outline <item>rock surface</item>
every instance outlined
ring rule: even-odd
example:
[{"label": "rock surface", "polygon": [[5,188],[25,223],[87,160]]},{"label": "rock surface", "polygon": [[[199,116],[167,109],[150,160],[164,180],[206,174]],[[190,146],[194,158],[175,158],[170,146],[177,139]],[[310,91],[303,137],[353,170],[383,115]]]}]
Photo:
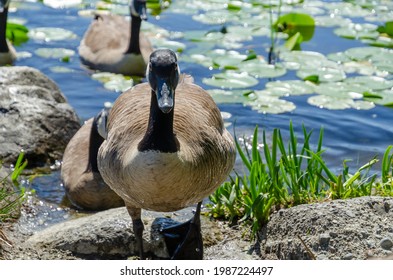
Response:
[{"label": "rock surface", "polygon": [[302,205],[287,209],[283,209],[274,214],[268,224],[259,235],[262,239],[261,248],[261,258],[272,259],[355,259],[382,258],[392,254],[393,226],[393,198],[373,197],[362,197],[353,199],[332,201],[307,205]]},{"label": "rock surface", "polygon": [[39,71],[29,67],[18,67],[0,67],[0,158],[6,163],[14,163],[22,148],[25,152],[25,156],[29,161],[30,166],[40,165],[61,158],[62,153],[66,145],[70,139],[80,127],[79,119],[55,83]]},{"label": "rock surface", "polygon": [[[252,242],[243,239],[241,230],[230,229],[225,223],[207,218],[202,215],[202,233],[204,241],[204,259],[314,259],[392,259],[393,237],[393,198],[371,197],[364,197],[354,199],[333,201],[299,206],[281,210],[273,214],[269,223],[260,233],[261,243],[255,246]],[[16,226],[5,232],[14,245],[6,250],[3,259],[123,259],[135,254],[135,240],[132,232],[131,221],[124,207],[101,212],[84,217],[62,222],[41,231],[37,231],[27,239]],[[169,215],[178,221],[187,220],[191,214],[191,209],[185,209],[189,214],[179,217],[172,214],[158,213],[143,211],[143,218],[146,228],[144,238],[146,250],[156,254],[152,258],[160,258],[165,257],[166,251],[160,238],[151,229],[153,221],[159,226],[162,222],[156,217],[163,217]],[[161,218],[166,222],[170,218]]]}]

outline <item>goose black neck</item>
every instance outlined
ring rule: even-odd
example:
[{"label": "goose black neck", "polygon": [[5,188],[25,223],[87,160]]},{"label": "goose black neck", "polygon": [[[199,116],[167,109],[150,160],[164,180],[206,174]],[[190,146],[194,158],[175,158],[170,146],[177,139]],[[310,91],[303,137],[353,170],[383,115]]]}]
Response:
[{"label": "goose black neck", "polygon": [[178,148],[178,144],[173,131],[174,110],[168,113],[164,113],[159,109],[157,100],[156,96],[154,92],[152,92],[151,97],[151,103],[149,121],[146,133],[144,137],[138,146],[138,150],[142,152],[152,150],[164,153],[173,153],[177,152]]},{"label": "goose black neck", "polygon": [[0,13],[0,53],[7,53],[9,50],[6,40],[6,27],[8,11],[8,8],[4,8],[3,12]]},{"label": "goose black neck", "polygon": [[91,130],[90,134],[89,151],[89,158],[88,160],[89,164],[87,168],[87,171],[99,172],[98,167],[97,158],[99,149],[104,140],[100,134],[98,133],[96,119],[94,119]]},{"label": "goose black neck", "polygon": [[141,24],[142,21],[140,17],[131,15],[131,34],[130,38],[129,47],[126,53],[131,54],[141,54],[139,42],[140,42],[139,38],[140,34],[140,30]]}]

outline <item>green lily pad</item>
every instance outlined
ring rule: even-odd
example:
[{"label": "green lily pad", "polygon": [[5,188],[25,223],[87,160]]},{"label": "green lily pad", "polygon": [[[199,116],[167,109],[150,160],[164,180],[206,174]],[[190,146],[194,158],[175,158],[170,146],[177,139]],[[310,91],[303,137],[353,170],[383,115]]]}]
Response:
[{"label": "green lily pad", "polygon": [[239,70],[247,73],[257,78],[273,78],[282,76],[286,74],[287,69],[280,64],[271,65],[262,60],[258,59],[252,59],[254,60],[244,61],[239,64]]},{"label": "green lily pad", "polygon": [[299,13],[294,12],[280,16],[277,20],[273,25],[276,31],[281,32],[287,33],[290,37],[297,33],[301,34],[302,38],[302,41],[308,41],[312,38],[314,33],[315,23],[314,19],[310,15],[303,13]]},{"label": "green lily pad", "polygon": [[120,74],[116,74],[107,72],[97,72],[99,73],[94,73],[91,77],[95,80],[97,80],[103,83],[104,87],[109,90],[118,92],[122,92],[128,89],[133,86],[133,80],[128,77],[124,76]]},{"label": "green lily pad", "polygon": [[363,39],[362,42],[369,45],[379,47],[393,48],[393,38],[381,36],[379,36],[379,37],[373,40],[367,39]]},{"label": "green lily pad", "polygon": [[358,73],[362,75],[369,75],[369,76],[373,75],[376,71],[376,69],[370,62],[366,61],[362,61],[358,62],[354,61],[351,61],[343,63],[343,70],[347,73]]},{"label": "green lily pad", "polygon": [[207,85],[213,86],[221,88],[245,88],[252,87],[258,84],[259,81],[255,78],[251,76],[246,73],[240,73],[232,71],[226,71],[226,72],[213,75],[213,77],[211,78],[205,78],[201,81]]},{"label": "green lily pad", "polygon": [[330,82],[341,81],[345,79],[346,78],[346,74],[345,73],[342,69],[338,68],[325,67],[319,68],[312,67],[308,66],[302,66],[296,73],[299,78],[304,79],[307,77],[315,75],[318,76],[320,82]]},{"label": "green lily pad", "polygon": [[327,61],[327,58],[322,54],[318,52],[306,51],[286,51],[288,52],[283,52],[280,54],[280,58],[284,61],[283,63],[286,68],[290,70],[297,70],[299,69],[301,65],[308,65],[318,67],[320,66],[322,61]]},{"label": "green lily pad", "polygon": [[48,27],[41,27],[37,28],[34,28],[29,31],[28,36],[36,40],[45,41],[56,41],[72,39],[76,39],[77,35],[73,33],[74,32],[62,28]]},{"label": "green lily pad", "polygon": [[316,25],[318,26],[325,27],[342,27],[347,26],[353,22],[349,19],[338,15],[332,14],[331,15],[323,16],[318,16],[314,17]]},{"label": "green lily pad", "polygon": [[266,95],[262,96],[260,95],[259,97],[254,100],[247,102],[246,105],[251,106],[252,109],[258,111],[259,113],[266,114],[277,114],[282,113],[289,112],[293,111],[296,107],[296,105],[292,102],[285,100],[279,99],[278,97]]},{"label": "green lily pad", "polygon": [[232,52],[232,53],[224,56],[220,56],[213,59],[213,62],[219,66],[221,68],[238,69],[238,65],[247,58],[247,55],[238,53],[239,52]]},{"label": "green lily pad", "polygon": [[308,98],[307,102],[311,105],[326,109],[333,110],[353,109],[364,110],[368,110],[374,108],[375,106],[373,102],[363,101],[362,100],[356,101],[352,99],[348,98],[338,98],[333,96],[321,95],[316,95],[318,96],[313,96],[309,98]]},{"label": "green lily pad", "polygon": [[378,26],[373,24],[365,23],[361,24],[357,23],[352,23],[348,25],[347,26],[335,29],[334,32],[337,35],[341,37],[352,39],[375,39],[379,36],[379,32],[377,30]]},{"label": "green lily pad", "polygon": [[168,48],[173,50],[177,52],[183,52],[186,47],[187,46],[183,43],[175,41],[169,40],[164,39],[166,38],[151,38],[150,40],[153,45],[157,48]]},{"label": "green lily pad", "polygon": [[248,94],[251,91],[239,90],[231,90],[233,91],[218,89],[211,89],[207,90],[212,97],[216,103],[220,104],[237,103],[243,103],[249,101]]},{"label": "green lily pad", "polygon": [[233,21],[237,21],[238,17],[234,14],[230,13],[226,10],[215,10],[217,11],[212,11],[192,16],[193,20],[201,22],[205,24],[215,25],[222,24]]},{"label": "green lily pad", "polygon": [[388,90],[376,91],[372,92],[372,95],[370,95],[370,94],[364,97],[364,100],[368,101],[373,102],[376,104],[387,106],[389,106],[391,107],[393,103],[393,90],[391,89],[386,89]]},{"label": "green lily pad", "polygon": [[54,67],[50,67],[50,70],[54,73],[70,73],[74,72],[74,70],[70,68],[62,66],[52,66]]},{"label": "green lily pad", "polygon": [[383,90],[387,89],[391,89],[393,86],[393,80],[387,80],[381,77],[373,76],[359,76],[355,77],[346,78],[345,83],[349,85],[355,85],[364,87],[364,91]]},{"label": "green lily pad", "polygon": [[329,96],[334,98],[341,99],[349,98],[352,99],[359,99],[363,98],[363,92],[366,90],[365,87],[359,84],[348,84],[345,82],[336,82],[334,83],[322,83],[317,86],[314,87],[315,92],[321,95]]},{"label": "green lily pad", "polygon": [[50,58],[61,59],[66,57],[70,57],[75,55],[75,51],[70,49],[62,48],[39,48],[35,50],[35,54],[41,57],[46,58]]},{"label": "green lily pad", "polygon": [[302,95],[311,94],[315,91],[315,85],[311,83],[299,80],[289,80],[285,81],[278,81],[268,82],[266,85],[266,89],[272,91],[270,92],[274,95],[285,96]]}]

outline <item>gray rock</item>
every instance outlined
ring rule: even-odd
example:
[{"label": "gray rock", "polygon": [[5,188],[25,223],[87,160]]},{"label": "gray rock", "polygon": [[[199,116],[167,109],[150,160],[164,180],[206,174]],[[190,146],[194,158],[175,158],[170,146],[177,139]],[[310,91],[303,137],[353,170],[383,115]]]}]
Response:
[{"label": "gray rock", "polygon": [[385,238],[380,242],[380,246],[385,250],[391,250],[392,246],[393,248],[393,243],[391,239],[389,238]]},{"label": "gray rock", "polygon": [[29,67],[18,67],[0,67],[0,158],[6,163],[14,163],[23,148],[25,156],[29,161],[29,166],[41,165],[60,158],[66,145],[70,139],[80,127],[79,119],[55,83],[43,74],[37,70]]},{"label": "gray rock", "polygon": [[[393,224],[393,211],[386,211],[393,203],[393,198],[375,197],[361,197],[353,199],[341,200],[305,205],[301,205],[287,209],[280,210],[278,214],[273,214],[269,222],[261,231],[259,236],[261,240],[261,258],[266,259],[310,259],[314,257],[320,258],[325,257],[329,259],[366,259],[371,255],[378,258],[385,256],[387,250],[391,250],[393,243],[389,231],[391,226],[384,226]],[[305,245],[298,241],[299,237],[303,240]],[[389,237],[381,242],[382,237]],[[380,246],[372,246],[372,244],[380,244]],[[354,216],[348,213],[357,213]],[[312,254],[308,253],[310,249]]]},{"label": "gray rock", "polygon": [[[26,246],[37,247],[51,248],[69,251],[74,255],[82,258],[101,259],[127,258],[129,256],[138,255],[135,238],[132,228],[132,224],[131,219],[125,207],[121,207],[105,211],[57,224],[36,233],[26,241]],[[145,226],[144,237],[143,235],[145,253],[154,255],[159,258],[165,258],[168,256],[164,242],[158,231],[160,227],[160,221],[155,223],[153,217],[145,216],[143,218]]]},{"label": "gray rock", "polygon": [[320,246],[323,247],[327,247],[329,244],[330,239],[330,235],[327,233],[322,233],[324,234],[320,234],[319,241]]}]

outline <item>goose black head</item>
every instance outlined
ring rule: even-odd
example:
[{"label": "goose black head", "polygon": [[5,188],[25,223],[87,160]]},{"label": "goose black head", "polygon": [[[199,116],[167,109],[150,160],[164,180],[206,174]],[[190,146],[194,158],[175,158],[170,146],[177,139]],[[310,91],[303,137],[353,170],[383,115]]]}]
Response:
[{"label": "goose black head", "polygon": [[177,63],[177,59],[176,55],[172,50],[166,49],[158,49],[151,54],[149,64],[147,68],[146,76],[149,83],[152,89],[156,94],[158,106],[163,113],[170,113],[174,106],[174,100],[175,90],[179,81],[180,71]]},{"label": "goose black head", "polygon": [[130,5],[131,15],[136,17],[140,17],[143,20],[147,20],[146,4],[146,0],[131,0]]},{"label": "goose black head", "polygon": [[10,1],[11,0],[0,0],[0,12],[3,12],[4,10],[4,9],[8,8]]}]

